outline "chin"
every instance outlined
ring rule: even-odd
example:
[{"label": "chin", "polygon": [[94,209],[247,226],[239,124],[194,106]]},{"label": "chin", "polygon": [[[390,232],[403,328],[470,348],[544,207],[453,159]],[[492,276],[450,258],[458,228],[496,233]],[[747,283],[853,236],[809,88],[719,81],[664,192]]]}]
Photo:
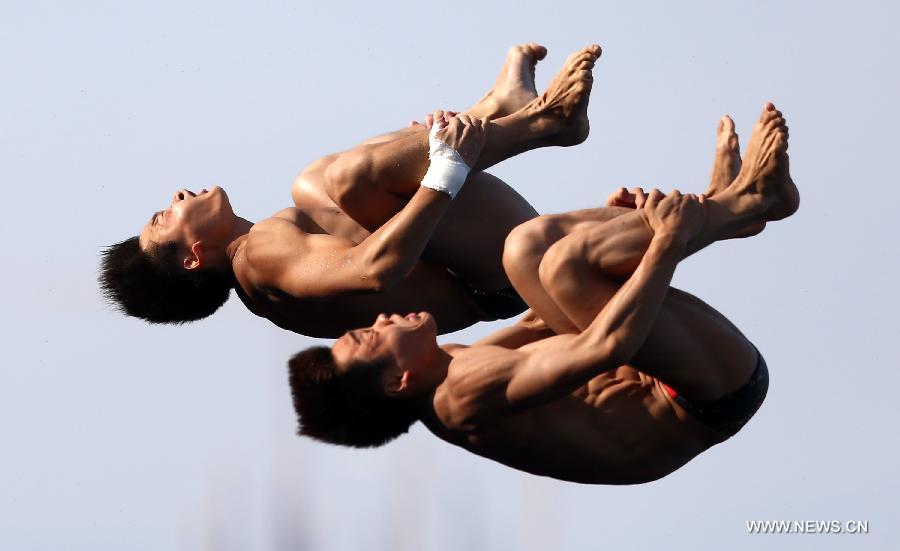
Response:
[{"label": "chin", "polygon": [[228,209],[231,210],[230,199],[226,191],[222,187],[215,186],[210,192],[211,197],[219,201],[228,206]]},{"label": "chin", "polygon": [[426,312],[422,312],[421,314],[424,318],[421,328],[427,328],[434,333],[436,338],[437,332],[437,325],[436,320],[430,313]]},{"label": "chin", "polygon": [[210,192],[216,194],[211,198],[215,201],[217,216],[221,219],[231,221],[235,216],[233,209],[228,196],[221,188],[215,188],[220,191]]}]

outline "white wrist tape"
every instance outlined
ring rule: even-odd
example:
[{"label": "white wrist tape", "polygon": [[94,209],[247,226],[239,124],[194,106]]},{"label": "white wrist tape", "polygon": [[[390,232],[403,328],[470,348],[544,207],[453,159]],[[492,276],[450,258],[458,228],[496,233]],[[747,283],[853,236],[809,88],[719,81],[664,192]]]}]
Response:
[{"label": "white wrist tape", "polygon": [[464,162],[458,152],[446,143],[436,137],[437,132],[445,126],[442,121],[439,125],[436,120],[429,133],[429,153],[430,165],[420,185],[449,195],[453,199],[462,187],[470,171],[470,167]]}]

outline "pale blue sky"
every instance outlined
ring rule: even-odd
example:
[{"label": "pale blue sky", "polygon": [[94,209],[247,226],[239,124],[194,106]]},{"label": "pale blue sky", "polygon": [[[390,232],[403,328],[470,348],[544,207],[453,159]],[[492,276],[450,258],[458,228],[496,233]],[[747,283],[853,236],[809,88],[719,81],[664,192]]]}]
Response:
[{"label": "pale blue sky", "polygon": [[[0,372],[0,548],[14,550],[288,550],[623,549],[896,548],[898,375],[898,253],[895,202],[900,50],[896,8],[886,2],[523,3],[319,3],[41,2],[6,2],[0,6],[0,171],[5,192],[3,345]],[[772,99],[790,121],[792,170],[804,200],[798,214],[755,238],[716,245],[680,266],[675,281],[727,314],[764,352],[773,374],[769,399],[744,431],[660,482],[634,487],[580,486],[521,474],[444,444],[420,428],[381,450],[356,452],[297,439],[284,368],[288,355],[314,342],[254,318],[234,299],[215,317],[184,327],[151,327],[111,312],[98,298],[95,276],[100,248],[130,235],[180,187],[225,186],[239,214],[258,220],[290,204],[290,182],[306,163],[440,107],[463,108],[488,90],[509,44],[537,40],[551,50],[537,70],[541,90],[569,53],[594,40],[604,46],[591,102],[592,136],[577,149],[532,151],[495,169],[543,213],[595,205],[620,184],[702,191],[709,173],[717,117],[730,112],[745,137],[765,100]],[[869,535],[748,535],[744,522],[754,520],[869,520]],[[498,326],[484,323],[443,340],[469,342]]]}]

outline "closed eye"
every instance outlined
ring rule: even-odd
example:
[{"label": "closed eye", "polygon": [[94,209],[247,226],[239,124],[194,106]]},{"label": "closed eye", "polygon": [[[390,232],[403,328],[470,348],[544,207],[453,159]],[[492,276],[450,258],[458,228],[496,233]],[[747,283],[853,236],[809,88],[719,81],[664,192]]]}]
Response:
[{"label": "closed eye", "polygon": [[366,342],[372,347],[377,341],[377,333],[372,329],[366,329],[365,334]]}]

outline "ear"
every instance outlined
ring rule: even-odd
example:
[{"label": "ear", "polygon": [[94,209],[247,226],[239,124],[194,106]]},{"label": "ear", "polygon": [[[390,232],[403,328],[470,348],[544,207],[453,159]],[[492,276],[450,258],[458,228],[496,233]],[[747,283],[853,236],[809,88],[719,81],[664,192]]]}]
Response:
[{"label": "ear", "polygon": [[385,391],[388,396],[399,396],[404,394],[409,388],[409,383],[410,371],[395,371],[385,385]]},{"label": "ear", "polygon": [[198,241],[190,247],[190,252],[183,260],[183,267],[188,270],[194,270],[199,268],[202,266],[205,253],[202,242]]}]

